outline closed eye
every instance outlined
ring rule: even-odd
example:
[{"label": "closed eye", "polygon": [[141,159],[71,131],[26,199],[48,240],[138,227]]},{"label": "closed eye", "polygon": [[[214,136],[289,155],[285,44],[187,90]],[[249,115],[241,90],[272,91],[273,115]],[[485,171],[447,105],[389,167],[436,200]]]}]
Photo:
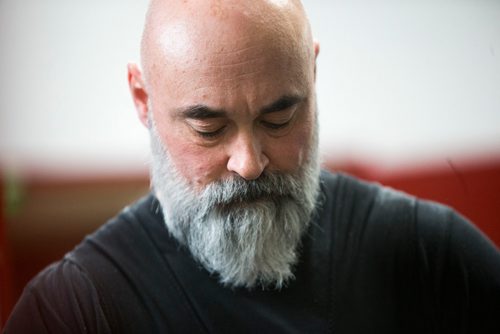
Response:
[{"label": "closed eye", "polygon": [[282,123],[276,123],[265,121],[261,121],[261,124],[267,128],[271,129],[276,130],[284,128],[290,124],[290,120],[287,121]]},{"label": "closed eye", "polygon": [[195,130],[198,135],[203,138],[208,139],[212,139],[222,134],[226,127],[224,126],[214,131],[203,131]]}]

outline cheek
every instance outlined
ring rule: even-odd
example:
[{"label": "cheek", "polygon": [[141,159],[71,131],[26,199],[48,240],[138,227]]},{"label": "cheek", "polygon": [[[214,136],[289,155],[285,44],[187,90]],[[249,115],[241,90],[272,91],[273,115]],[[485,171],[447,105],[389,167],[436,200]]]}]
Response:
[{"label": "cheek", "polygon": [[189,142],[185,141],[166,139],[166,143],[173,163],[177,170],[188,182],[190,184],[196,187],[202,187],[211,182],[219,178],[224,173],[226,166],[223,156],[217,149],[209,149],[195,145]]},{"label": "cheek", "polygon": [[298,168],[302,166],[309,152],[311,144],[311,134],[312,128],[310,131],[307,127],[303,127],[294,131],[288,135],[269,145],[268,153],[268,157],[270,160],[270,167],[273,169],[285,172],[295,172]]},{"label": "cheek", "polygon": [[291,130],[290,133],[283,137],[270,141],[267,151],[268,157],[270,160],[271,169],[287,172],[295,172],[303,165],[310,154],[313,143],[312,137],[315,130],[315,122],[313,110],[311,106],[309,111],[303,114]]}]

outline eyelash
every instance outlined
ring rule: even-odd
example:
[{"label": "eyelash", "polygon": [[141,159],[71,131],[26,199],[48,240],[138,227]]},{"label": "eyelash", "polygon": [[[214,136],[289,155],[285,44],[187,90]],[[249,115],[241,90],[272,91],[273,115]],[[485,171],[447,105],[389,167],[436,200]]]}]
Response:
[{"label": "eyelash", "polygon": [[226,127],[224,126],[215,131],[210,132],[196,131],[200,136],[206,139],[212,139],[216,137],[221,134],[225,129]]},{"label": "eyelash", "polygon": [[[196,131],[200,137],[207,139],[212,139],[222,134],[226,127],[225,126],[215,131],[210,132]],[[284,128],[289,125],[290,121],[278,124],[270,122],[263,121],[260,123],[269,129],[274,130],[278,130]]]},{"label": "eyelash", "polygon": [[283,128],[289,125],[290,121],[289,121],[282,123],[276,124],[278,123],[274,123],[263,121],[260,123],[262,124],[266,127],[273,130],[278,130]]}]

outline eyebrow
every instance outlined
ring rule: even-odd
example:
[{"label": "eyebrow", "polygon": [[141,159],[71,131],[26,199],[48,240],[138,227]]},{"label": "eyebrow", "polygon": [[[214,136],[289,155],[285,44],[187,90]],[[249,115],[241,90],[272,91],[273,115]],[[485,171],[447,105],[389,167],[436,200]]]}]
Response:
[{"label": "eyebrow", "polygon": [[[198,104],[184,108],[179,108],[177,112],[181,117],[186,118],[202,120],[206,119],[226,117],[228,113],[222,109],[215,109],[202,104]],[[286,109],[303,101],[305,97],[298,95],[284,95],[274,102],[266,106],[261,109],[260,114],[266,114],[281,111]]]},{"label": "eyebrow", "polygon": [[190,106],[186,108],[181,108],[176,112],[181,115],[185,118],[198,119],[200,120],[214,118],[225,117],[226,113],[224,110],[211,108],[205,105],[196,105]]}]

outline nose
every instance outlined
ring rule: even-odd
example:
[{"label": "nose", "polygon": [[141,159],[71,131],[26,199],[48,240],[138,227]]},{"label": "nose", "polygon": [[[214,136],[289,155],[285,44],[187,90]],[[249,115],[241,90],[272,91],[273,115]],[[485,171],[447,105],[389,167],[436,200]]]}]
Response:
[{"label": "nose", "polygon": [[269,163],[269,160],[262,150],[262,146],[259,140],[251,133],[239,134],[235,141],[230,147],[229,157],[227,164],[227,169],[232,172],[236,173],[246,180],[253,180],[259,177]]}]

